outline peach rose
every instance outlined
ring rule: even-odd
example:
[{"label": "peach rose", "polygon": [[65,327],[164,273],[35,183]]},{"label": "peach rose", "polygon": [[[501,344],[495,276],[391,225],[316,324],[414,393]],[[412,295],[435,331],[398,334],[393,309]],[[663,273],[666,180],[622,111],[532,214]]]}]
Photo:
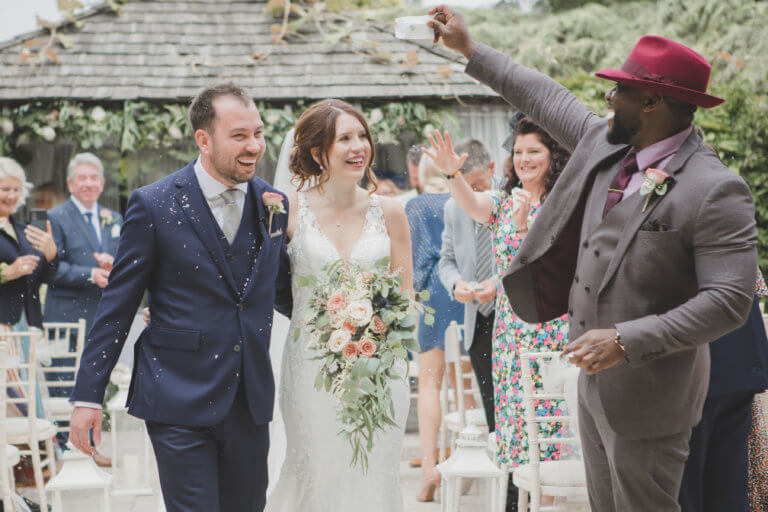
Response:
[{"label": "peach rose", "polygon": [[262,196],[263,204],[268,208],[279,209],[283,209],[283,197],[281,194],[272,192],[265,192]]},{"label": "peach rose", "polygon": [[375,354],[377,347],[375,343],[369,339],[363,339],[359,344],[359,349],[362,356],[370,358]]},{"label": "peach rose", "polygon": [[348,320],[347,320],[343,322],[342,328],[346,330],[352,335],[354,335],[357,331],[357,327],[356,327]]},{"label": "peach rose", "polygon": [[346,330],[342,329],[339,329],[332,332],[329,339],[328,344],[329,349],[333,352],[339,353],[350,341],[351,337],[350,333]]},{"label": "peach rose", "polygon": [[345,321],[343,317],[340,315],[332,315],[331,318],[330,324],[333,329],[338,329],[342,328]]},{"label": "peach rose", "polygon": [[376,334],[382,335],[386,334],[387,330],[388,330],[388,326],[378,315],[374,315],[372,321],[373,326],[372,331]]},{"label": "peach rose", "polygon": [[346,306],[346,298],[344,294],[340,292],[337,292],[330,297],[326,304],[326,308],[330,311],[334,312],[338,311],[342,309]]},{"label": "peach rose", "polygon": [[348,342],[343,346],[342,350],[342,354],[345,359],[350,360],[354,358],[358,355],[359,351],[357,343],[353,342]]},{"label": "peach rose", "polygon": [[662,184],[667,179],[671,176],[663,171],[659,169],[653,168],[649,168],[645,171],[645,175],[656,185]]}]

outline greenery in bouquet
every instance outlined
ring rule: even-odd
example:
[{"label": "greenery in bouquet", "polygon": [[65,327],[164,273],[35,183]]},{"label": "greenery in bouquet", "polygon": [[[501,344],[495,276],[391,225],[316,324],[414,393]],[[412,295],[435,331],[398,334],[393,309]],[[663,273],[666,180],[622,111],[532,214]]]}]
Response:
[{"label": "greenery in bouquet", "polygon": [[[410,290],[402,290],[403,281],[398,272],[390,272],[390,257],[377,261],[374,271],[366,271],[355,265],[339,260],[328,266],[322,276],[297,276],[297,285],[313,289],[306,311],[306,334],[320,364],[315,383],[316,389],[332,393],[338,401],[338,417],[341,428],[339,434],[348,440],[353,451],[352,464],[359,464],[365,473],[368,467],[368,453],[372,450],[377,432],[397,425],[394,420],[394,406],[389,390],[390,381],[403,380],[407,377],[408,350],[417,351],[419,347],[415,337],[415,329],[420,315],[425,314],[425,323],[432,324],[434,310],[412,299]],[[429,291],[422,291],[416,295],[422,301],[429,300]],[[296,330],[294,341],[298,340],[300,332]]]}]

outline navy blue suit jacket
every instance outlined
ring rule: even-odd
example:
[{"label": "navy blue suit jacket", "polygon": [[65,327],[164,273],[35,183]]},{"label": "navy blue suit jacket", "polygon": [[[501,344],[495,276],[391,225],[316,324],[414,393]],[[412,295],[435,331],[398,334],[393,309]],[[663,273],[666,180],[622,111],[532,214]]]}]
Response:
[{"label": "navy blue suit jacket", "polygon": [[33,273],[0,285],[0,324],[15,325],[21,318],[22,312],[25,313],[26,321],[29,326],[42,327],[42,319],[39,289],[42,283],[50,283],[54,278],[58,263],[58,256],[49,264],[42,253],[32,248],[27,239],[24,232],[26,224],[16,221],[12,215],[9,220],[14,227],[19,242],[0,230],[0,263],[12,264],[21,255],[37,255],[40,260]]},{"label": "navy blue suit jacket", "polygon": [[768,342],[764,323],[760,312],[757,298],[755,298],[746,323],[742,326],[710,344],[711,364],[710,382],[708,396],[720,396],[733,393],[746,392],[761,392],[768,388]]},{"label": "navy blue suit jacket", "polygon": [[116,256],[120,238],[120,228],[123,222],[122,217],[117,213],[99,206],[99,212],[109,211],[112,219],[108,222],[101,222],[101,248],[92,230],[76,206],[70,199],[47,213],[51,223],[53,236],[59,251],[59,269],[46,297],[45,321],[62,322],[74,322],[84,317],[90,328],[103,290],[89,280],[93,268],[99,266],[93,255],[96,251]]},{"label": "navy blue suit jacket", "polygon": [[273,308],[287,315],[291,314],[290,264],[285,245],[287,215],[275,215],[271,235],[267,233],[267,215],[262,200],[264,191],[277,192],[257,177],[248,186],[249,199],[256,206],[261,242],[251,274],[244,287],[235,282],[218,235],[218,230],[190,163],[186,168],[134,192],[129,201],[115,265],[102,297],[82,358],[71,400],[101,403],[111,371],[118,358],[144,291],[148,290],[152,319],[134,347],[134,369],[128,401],[129,412],[137,417],[157,422],[191,426],[209,426],[219,423],[229,411],[241,379],[252,418],[259,424],[271,421],[274,401],[274,382],[269,354]]}]

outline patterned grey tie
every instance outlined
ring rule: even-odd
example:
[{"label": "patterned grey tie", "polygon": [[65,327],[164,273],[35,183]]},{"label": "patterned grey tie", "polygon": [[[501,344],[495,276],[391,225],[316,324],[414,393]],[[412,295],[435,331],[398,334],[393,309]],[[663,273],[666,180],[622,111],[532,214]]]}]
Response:
[{"label": "patterned grey tie", "polygon": [[241,220],[241,213],[237,203],[238,195],[244,193],[238,189],[230,189],[223,192],[220,196],[224,202],[222,220],[222,230],[231,246],[237,233]]},{"label": "patterned grey tie", "polygon": [[[492,250],[492,239],[490,230],[476,223],[475,234],[476,260],[476,269],[475,278],[478,284],[493,277],[494,269]],[[482,315],[487,317],[494,309],[496,302],[492,300],[486,303],[479,304],[478,310]]]}]

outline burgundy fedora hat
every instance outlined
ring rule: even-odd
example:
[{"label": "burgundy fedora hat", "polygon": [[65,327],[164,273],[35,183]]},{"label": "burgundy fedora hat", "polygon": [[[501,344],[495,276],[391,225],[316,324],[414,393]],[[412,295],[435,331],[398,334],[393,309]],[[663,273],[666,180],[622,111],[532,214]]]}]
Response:
[{"label": "burgundy fedora hat", "polygon": [[710,108],[723,103],[724,99],[706,94],[711,68],[710,64],[700,55],[686,46],[660,36],[643,36],[636,44],[620,70],[612,69],[605,69],[595,73],[598,77],[652,91],[705,108]]}]

